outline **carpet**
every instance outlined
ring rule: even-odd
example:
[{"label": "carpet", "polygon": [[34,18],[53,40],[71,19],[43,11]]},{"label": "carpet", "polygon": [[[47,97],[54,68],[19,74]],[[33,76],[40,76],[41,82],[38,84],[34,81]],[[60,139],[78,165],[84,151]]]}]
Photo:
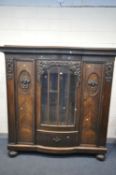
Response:
[{"label": "carpet", "polygon": [[95,160],[97,159],[93,156],[84,154],[84,155],[79,154],[63,155],[42,154],[43,153],[19,153],[17,157],[13,158],[9,158],[7,154],[7,139],[3,138],[0,138],[0,175],[116,175],[116,144],[108,144],[108,151],[106,160],[101,162],[102,161]]}]

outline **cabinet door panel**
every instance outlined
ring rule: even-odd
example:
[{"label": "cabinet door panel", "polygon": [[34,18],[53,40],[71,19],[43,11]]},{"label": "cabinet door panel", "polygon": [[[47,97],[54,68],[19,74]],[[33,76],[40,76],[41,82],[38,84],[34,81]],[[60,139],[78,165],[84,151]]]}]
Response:
[{"label": "cabinet door panel", "polygon": [[101,97],[101,93],[103,81],[103,64],[88,63],[84,63],[83,68],[83,91],[82,110],[82,114],[81,133],[81,144],[90,144],[95,145],[97,144],[98,128],[98,122],[100,115],[100,109]]},{"label": "cabinet door panel", "polygon": [[70,62],[66,61],[53,61],[55,62],[49,61],[38,61],[37,63],[37,67],[39,74],[38,78],[39,77],[37,86],[36,90],[37,90],[38,99],[41,101],[37,100],[37,101],[40,111],[41,112],[37,111],[38,115],[37,118],[41,118],[38,122],[39,124],[38,128],[43,126],[45,130],[45,125],[48,127],[52,127],[52,126],[61,128],[65,127],[71,127],[76,128],[76,119],[80,117],[78,115],[80,108],[77,107],[80,105],[78,97],[79,95],[79,91],[80,73],[81,65],[79,61],[74,61]]},{"label": "cabinet door panel", "polygon": [[16,93],[16,106],[17,124],[17,142],[26,143],[24,142],[32,143],[34,138],[33,137],[34,127],[33,129],[34,123],[34,62],[32,61],[18,61],[17,59],[15,66],[16,73],[15,77]]}]

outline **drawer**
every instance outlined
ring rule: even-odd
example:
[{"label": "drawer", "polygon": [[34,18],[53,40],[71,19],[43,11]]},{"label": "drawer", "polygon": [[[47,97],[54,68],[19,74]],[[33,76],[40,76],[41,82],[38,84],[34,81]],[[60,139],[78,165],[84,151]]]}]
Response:
[{"label": "drawer", "polygon": [[70,133],[70,132],[55,133],[51,132],[39,132],[41,131],[37,132],[36,137],[36,143],[40,145],[54,147],[69,147],[76,146],[77,144],[78,133],[76,132],[75,131]]}]

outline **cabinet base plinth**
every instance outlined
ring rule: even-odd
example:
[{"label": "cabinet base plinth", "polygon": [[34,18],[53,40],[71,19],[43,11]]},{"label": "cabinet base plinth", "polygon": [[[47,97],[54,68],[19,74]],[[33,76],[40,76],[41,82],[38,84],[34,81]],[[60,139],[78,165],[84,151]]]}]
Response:
[{"label": "cabinet base plinth", "polygon": [[25,145],[19,144],[15,145],[15,144],[13,145],[9,144],[8,146],[9,152],[13,152],[11,151],[15,152],[15,150],[17,154],[18,151],[34,151],[46,153],[61,154],[79,153],[95,154],[95,155],[97,154],[96,158],[100,160],[102,160],[104,156],[105,159],[105,153],[107,152],[107,148],[105,147],[84,147],[80,146],[70,147],[49,147],[38,145]]}]

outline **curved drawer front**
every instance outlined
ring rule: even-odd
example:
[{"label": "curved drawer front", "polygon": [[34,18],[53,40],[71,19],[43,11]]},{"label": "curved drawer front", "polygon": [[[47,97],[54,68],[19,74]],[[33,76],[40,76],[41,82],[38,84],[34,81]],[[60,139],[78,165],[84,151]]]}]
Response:
[{"label": "curved drawer front", "polygon": [[56,147],[69,147],[76,146],[77,144],[78,136],[78,132],[74,131],[75,132],[63,132],[57,133],[59,132],[55,133],[51,132],[45,132],[47,131],[43,132],[39,131],[38,133],[37,131],[36,142],[37,144],[45,146]]}]

